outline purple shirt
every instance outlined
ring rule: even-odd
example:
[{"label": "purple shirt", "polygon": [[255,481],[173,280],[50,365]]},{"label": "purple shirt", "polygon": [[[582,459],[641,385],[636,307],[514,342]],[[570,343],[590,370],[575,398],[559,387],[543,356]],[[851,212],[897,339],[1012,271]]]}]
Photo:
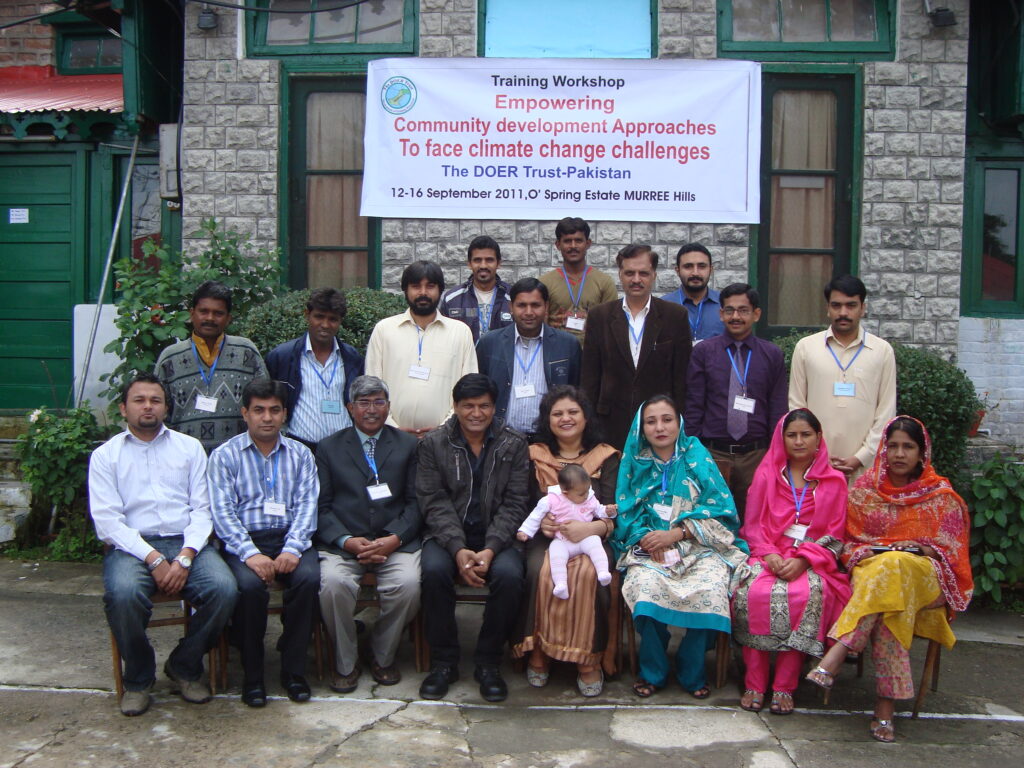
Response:
[{"label": "purple shirt", "polygon": [[[701,438],[733,441],[727,429],[728,399],[732,369],[726,348],[736,343],[729,335],[722,334],[703,341],[693,347],[687,373],[687,385],[684,418],[686,435]],[[733,350],[739,372],[743,374],[748,348],[751,354],[746,383],[747,396],[756,400],[754,412],[748,416],[748,433],[737,443],[746,443],[770,438],[777,422],[788,410],[788,381],[782,352],[776,345],[750,335],[740,343],[743,349],[738,357]]]}]

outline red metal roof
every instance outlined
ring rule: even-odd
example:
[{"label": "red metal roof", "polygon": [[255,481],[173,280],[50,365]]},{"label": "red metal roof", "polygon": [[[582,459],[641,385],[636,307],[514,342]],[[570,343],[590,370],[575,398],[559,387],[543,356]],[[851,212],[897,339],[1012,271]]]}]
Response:
[{"label": "red metal roof", "polygon": [[56,75],[52,67],[23,66],[0,68],[0,112],[13,113],[55,111],[103,111],[116,113],[124,111],[123,82],[121,74],[87,75]]}]

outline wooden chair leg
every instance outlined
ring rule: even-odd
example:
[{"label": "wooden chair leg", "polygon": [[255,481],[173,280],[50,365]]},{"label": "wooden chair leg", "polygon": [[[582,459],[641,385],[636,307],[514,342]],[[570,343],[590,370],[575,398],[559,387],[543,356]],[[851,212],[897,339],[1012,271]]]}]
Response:
[{"label": "wooden chair leg", "polygon": [[623,624],[626,632],[627,648],[631,673],[634,678],[638,675],[638,664],[635,634],[635,629],[630,611],[623,609]]},{"label": "wooden chair leg", "polygon": [[912,718],[916,719],[918,716],[929,686],[929,682],[935,682],[937,685],[937,678],[938,664],[941,646],[935,640],[930,640],[928,646],[924,668],[919,686],[912,713]]},{"label": "wooden chair leg", "polygon": [[122,662],[118,645],[113,633],[110,634],[113,666],[113,672],[115,687],[119,703],[124,693],[123,677]]},{"label": "wooden chair leg", "polygon": [[932,674],[931,687],[932,692],[936,692],[938,689],[938,685],[942,645],[935,643],[936,648],[935,657],[935,662]]},{"label": "wooden chair leg", "polygon": [[720,688],[725,684],[727,676],[729,664],[730,642],[730,634],[725,632],[719,632],[716,642],[716,673],[715,682],[716,688]]}]

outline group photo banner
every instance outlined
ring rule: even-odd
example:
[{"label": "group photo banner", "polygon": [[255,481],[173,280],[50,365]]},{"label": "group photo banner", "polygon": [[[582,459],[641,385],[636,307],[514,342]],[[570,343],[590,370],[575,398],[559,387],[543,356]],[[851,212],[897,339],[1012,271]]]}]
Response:
[{"label": "group photo banner", "polygon": [[760,65],[747,61],[432,58],[393,58],[370,61],[368,69],[361,216],[400,218],[552,219],[570,215],[602,220],[714,223],[759,223]]}]

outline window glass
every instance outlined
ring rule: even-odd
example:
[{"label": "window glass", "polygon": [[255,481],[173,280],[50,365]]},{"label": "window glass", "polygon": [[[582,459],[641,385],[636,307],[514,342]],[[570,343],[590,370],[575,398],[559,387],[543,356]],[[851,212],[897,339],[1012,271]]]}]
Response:
[{"label": "window glass", "polygon": [[[306,44],[309,39],[312,22],[311,14],[291,13],[269,13],[267,24],[266,43],[274,45],[289,45]],[[310,0],[271,0],[270,7],[274,9],[287,10],[301,10],[310,8]]]},{"label": "window glass", "polygon": [[982,256],[981,298],[985,300],[1014,301],[1018,266],[1018,225],[1020,171],[1015,169],[990,168],[985,171],[984,188],[984,208]]},{"label": "window glass", "polygon": [[775,3],[762,0],[735,0],[732,4],[733,26],[733,40],[740,41],[775,41],[779,39],[778,10]]},{"label": "window glass", "polygon": [[871,41],[875,39],[877,23],[874,0],[831,0],[831,40],[836,41]]},{"label": "window glass", "polygon": [[99,67],[107,67],[120,66],[122,61],[122,49],[121,40],[117,39],[108,39],[102,41],[101,51],[99,57]]},{"label": "window glass", "polygon": [[728,42],[806,43],[855,42],[871,43],[879,40],[879,0],[730,0],[720,0],[720,6],[724,6],[731,12],[732,28],[723,30]]},{"label": "window glass", "polygon": [[100,44],[98,39],[79,38],[70,40],[69,44],[68,66],[75,69],[83,69],[95,67]]},{"label": "window glass", "polygon": [[781,0],[782,12],[782,41],[801,42],[821,42],[827,40],[825,19],[826,15],[825,5],[828,0]]},{"label": "window glass", "polygon": [[[337,9],[338,0],[270,0],[269,7],[272,11],[311,11],[307,13],[270,13],[267,22],[266,43],[270,45],[297,45],[341,43],[403,43],[405,0],[372,0]],[[320,7],[332,10],[319,11]]]}]

